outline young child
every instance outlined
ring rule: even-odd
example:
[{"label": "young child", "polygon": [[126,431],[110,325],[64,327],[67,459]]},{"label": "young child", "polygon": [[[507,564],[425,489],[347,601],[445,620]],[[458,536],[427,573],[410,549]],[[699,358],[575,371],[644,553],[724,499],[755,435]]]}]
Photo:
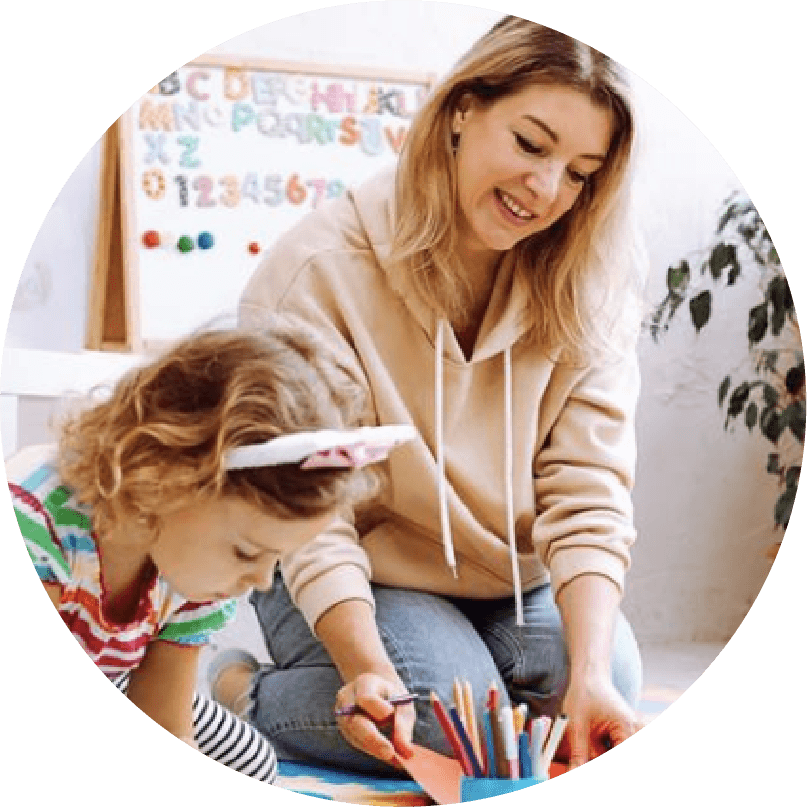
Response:
[{"label": "young child", "polygon": [[220,762],[260,780],[273,782],[278,768],[272,746],[254,728],[195,691],[199,650],[235,615],[235,599],[255,587],[268,586],[278,557],[308,541],[327,526],[342,502],[373,492],[377,477],[357,469],[384,457],[392,446],[414,436],[410,426],[356,429],[364,413],[362,389],[332,352],[297,323],[276,321],[264,332],[210,331],[183,340],[154,362],[125,376],[106,400],[66,420],[52,461],[9,485],[20,529],[40,578],[63,620],[97,665],[144,712],[170,732]]}]

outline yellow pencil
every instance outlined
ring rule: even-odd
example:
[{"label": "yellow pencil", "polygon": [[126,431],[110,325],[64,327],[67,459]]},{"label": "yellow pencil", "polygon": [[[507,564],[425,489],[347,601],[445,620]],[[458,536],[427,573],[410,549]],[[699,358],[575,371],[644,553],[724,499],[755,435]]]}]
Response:
[{"label": "yellow pencil", "polygon": [[479,732],[479,726],[476,715],[472,686],[469,680],[463,681],[463,690],[465,709],[468,722],[467,730],[475,753],[479,760],[483,759],[482,749]]},{"label": "yellow pencil", "polygon": [[465,701],[462,686],[459,678],[455,677],[453,684],[453,700],[461,720],[467,731],[468,730],[467,721],[467,717],[465,707]]},{"label": "yellow pencil", "polygon": [[513,709],[513,718],[515,733],[516,738],[523,732],[525,727],[528,708],[526,704],[520,704],[519,706]]}]

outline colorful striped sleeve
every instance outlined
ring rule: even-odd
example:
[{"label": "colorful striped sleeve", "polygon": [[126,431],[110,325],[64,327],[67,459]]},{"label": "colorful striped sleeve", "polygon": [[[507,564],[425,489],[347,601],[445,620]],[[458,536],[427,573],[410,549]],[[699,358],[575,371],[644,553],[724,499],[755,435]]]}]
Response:
[{"label": "colorful striped sleeve", "polygon": [[54,524],[51,515],[35,495],[16,484],[10,482],[9,486],[12,496],[15,515],[27,549],[39,577],[43,582],[64,585],[71,579],[72,573],[62,548],[57,538]]},{"label": "colorful striped sleeve", "polygon": [[195,603],[187,602],[172,615],[159,633],[157,638],[174,643],[192,646],[204,645],[208,643],[212,635],[221,630],[236,617],[237,601],[232,599],[226,601],[207,603]]}]

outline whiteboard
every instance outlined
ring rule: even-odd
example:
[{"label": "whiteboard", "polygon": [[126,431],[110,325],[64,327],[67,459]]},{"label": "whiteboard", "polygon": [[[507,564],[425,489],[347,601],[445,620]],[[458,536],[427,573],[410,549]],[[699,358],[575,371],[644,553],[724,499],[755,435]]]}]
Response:
[{"label": "whiteboard", "polygon": [[396,161],[414,113],[431,85],[432,75],[282,62],[258,62],[216,55],[191,62],[161,82],[127,111],[119,125],[124,266],[133,349],[140,350],[176,339],[209,322],[235,314],[241,293],[266,248],[303,216]]}]

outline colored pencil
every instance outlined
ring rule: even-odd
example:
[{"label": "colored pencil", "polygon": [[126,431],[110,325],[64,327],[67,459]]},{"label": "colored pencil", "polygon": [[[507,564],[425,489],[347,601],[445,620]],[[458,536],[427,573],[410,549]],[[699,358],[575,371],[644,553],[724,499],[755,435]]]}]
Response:
[{"label": "colored pencil", "polygon": [[568,721],[567,715],[560,714],[555,717],[550,730],[549,736],[544,747],[541,757],[541,769],[548,771],[564,732]]},{"label": "colored pencil", "polygon": [[519,779],[519,771],[518,748],[513,722],[512,706],[504,705],[499,708],[499,720],[504,742],[504,748],[506,771],[506,778],[515,779]]},{"label": "colored pencil", "polygon": [[498,688],[494,681],[489,686],[487,694],[486,707],[494,713],[498,708]]},{"label": "colored pencil", "polygon": [[[409,693],[404,695],[395,696],[388,699],[388,703],[394,707],[409,704],[420,699],[421,696],[414,693]],[[348,706],[334,709],[335,716],[349,716],[363,711],[357,704],[352,704]]]},{"label": "colored pencil", "polygon": [[482,719],[483,735],[485,750],[485,760],[484,771],[486,776],[490,778],[497,778],[496,767],[495,750],[491,722],[491,712],[486,707],[483,711]]},{"label": "colored pencil", "polygon": [[517,737],[524,731],[526,722],[528,708],[526,704],[521,704],[513,709],[513,715],[515,735]]},{"label": "colored pencil", "polygon": [[468,721],[467,730],[477,759],[481,761],[483,757],[480,738],[479,723],[477,718],[474,698],[472,686],[469,680],[464,680],[463,685],[464,704]]},{"label": "colored pencil", "polygon": [[453,683],[453,697],[454,703],[467,730],[467,727],[464,700],[464,696],[461,683],[459,678],[455,677]]},{"label": "colored pencil", "polygon": [[518,752],[521,778],[532,778],[533,772],[530,748],[530,738],[526,732],[521,732],[518,736]]},{"label": "colored pencil", "polygon": [[541,765],[541,758],[544,744],[548,733],[549,719],[545,717],[533,718],[530,722],[531,750],[531,759],[533,775],[538,776],[546,776],[547,772],[542,770]]},{"label": "colored pencil", "polygon": [[465,775],[471,777],[473,774],[470,761],[448,713],[436,693],[431,692],[431,701],[435,714],[452,749],[456,758],[460,765]]},{"label": "colored pencil", "polygon": [[448,712],[466,755],[470,764],[472,775],[477,778],[482,778],[484,775],[481,766],[473,748],[469,735],[460,717],[458,709],[453,706],[449,708]]},{"label": "colored pencil", "polygon": [[[493,769],[496,778],[508,778],[509,774],[506,761],[504,739],[500,720],[499,695],[498,689],[494,683],[490,687],[488,691],[488,705],[493,741],[493,755],[495,764]],[[494,776],[493,772],[489,775]]]}]

